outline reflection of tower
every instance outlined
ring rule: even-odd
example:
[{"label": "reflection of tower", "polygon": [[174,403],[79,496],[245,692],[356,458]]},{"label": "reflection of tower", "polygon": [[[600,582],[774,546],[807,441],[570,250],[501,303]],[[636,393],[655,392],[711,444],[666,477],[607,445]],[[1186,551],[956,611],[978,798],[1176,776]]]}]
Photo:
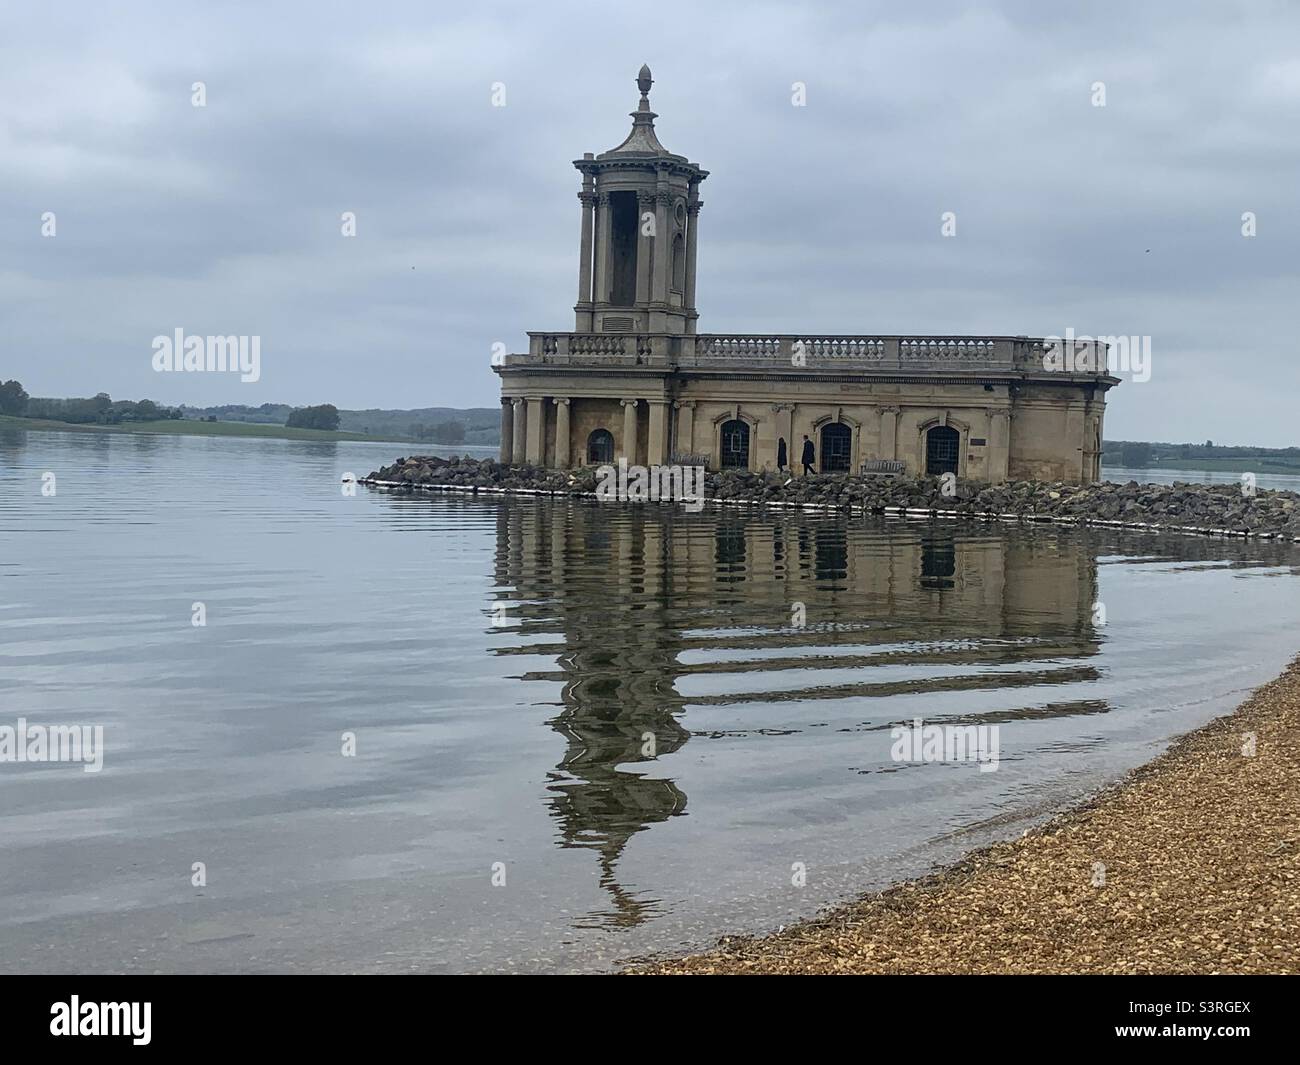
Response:
[{"label": "reflection of tower", "polygon": [[[619,862],[632,836],[685,811],[687,799],[675,781],[655,772],[654,757],[678,751],[690,737],[678,718],[688,703],[700,736],[709,736],[710,708],[759,704],[764,716],[780,716],[776,703],[790,706],[789,731],[802,731],[813,703],[926,692],[936,700],[987,687],[991,675],[1006,690],[1087,683],[1087,669],[1032,667],[1096,655],[1099,643],[1091,619],[1098,581],[1094,554],[1074,531],[984,529],[935,523],[865,523],[839,515],[767,514],[727,508],[691,515],[673,508],[598,506],[575,501],[500,502],[495,580],[500,599],[512,602],[516,639],[494,653],[552,659],[556,666],[523,675],[525,680],[549,680],[560,689],[561,710],[548,722],[566,744],[548,783],[547,802],[560,847],[593,850],[613,906],[589,919],[603,925],[634,925],[654,917],[657,903],[619,880]],[[1010,720],[1030,709],[1037,716],[1078,713],[1081,699],[1069,698],[1045,706],[1003,707]],[[920,679],[900,679],[879,667],[900,666]]]},{"label": "reflection of tower", "polygon": [[[666,621],[671,601],[670,526],[633,509],[618,512],[562,503],[502,508],[498,518],[497,584],[515,589],[512,597],[522,601],[520,633],[536,632],[547,643],[551,634],[562,634],[564,649],[556,661],[564,676],[562,712],[550,723],[568,744],[550,784],[552,817],[558,822],[562,845],[598,851],[602,885],[614,899],[614,912],[596,917],[601,923],[634,924],[649,918],[653,904],[618,884],[615,867],[629,839],[639,831],[684,811],[687,799],[674,782],[621,767],[678,750],[689,737],[673,715],[682,702],[673,689],[681,640]],[[544,654],[542,647],[525,645],[498,653]]]}]

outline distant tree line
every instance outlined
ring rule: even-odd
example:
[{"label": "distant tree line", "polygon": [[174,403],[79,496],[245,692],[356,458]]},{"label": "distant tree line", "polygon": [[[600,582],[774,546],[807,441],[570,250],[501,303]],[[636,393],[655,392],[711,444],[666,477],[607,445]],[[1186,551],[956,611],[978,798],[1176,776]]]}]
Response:
[{"label": "distant tree line", "polygon": [[138,401],[114,400],[106,393],[99,393],[89,398],[52,398],[30,397],[18,381],[10,380],[0,384],[0,414],[65,422],[71,424],[116,424],[178,419],[184,416],[179,409],[166,407],[147,399]]},{"label": "distant tree line", "polygon": [[423,408],[411,410],[339,410],[332,404],[296,408],[288,404],[266,403],[256,406],[233,404],[200,407],[181,405],[172,409],[149,400],[115,401],[105,392],[89,398],[31,398],[17,380],[0,382],[0,414],[68,422],[74,424],[114,424],[160,420],[188,419],[210,422],[233,422],[348,431],[448,445],[499,443],[500,408]]},{"label": "distant tree line", "polygon": [[1164,462],[1195,462],[1205,460],[1257,460],[1258,464],[1292,467],[1300,466],[1300,447],[1270,448],[1255,446],[1233,446],[1217,445],[1210,439],[1203,444],[1124,441],[1106,441],[1103,445],[1103,462],[1133,468],[1157,466]]}]

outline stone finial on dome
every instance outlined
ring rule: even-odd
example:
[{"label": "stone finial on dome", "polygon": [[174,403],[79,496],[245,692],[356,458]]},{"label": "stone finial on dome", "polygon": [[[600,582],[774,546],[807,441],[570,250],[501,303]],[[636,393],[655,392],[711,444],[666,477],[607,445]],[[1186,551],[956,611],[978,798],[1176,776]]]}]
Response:
[{"label": "stone finial on dome", "polygon": [[640,100],[636,110],[630,114],[633,119],[633,127],[627,138],[616,148],[602,154],[601,158],[619,155],[671,155],[659,141],[654,128],[654,121],[657,115],[651,110],[648,95],[653,83],[652,75],[648,64],[643,64],[638,74],[637,82],[640,93]]}]

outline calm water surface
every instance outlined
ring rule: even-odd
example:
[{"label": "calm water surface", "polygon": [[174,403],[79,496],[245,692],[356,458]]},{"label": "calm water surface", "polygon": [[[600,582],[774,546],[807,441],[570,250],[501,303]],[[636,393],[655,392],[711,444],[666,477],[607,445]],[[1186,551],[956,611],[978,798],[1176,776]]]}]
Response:
[{"label": "calm water surface", "polygon": [[[98,775],[68,764],[0,766],[0,971],[506,971],[598,969],[644,952],[706,945],[722,933],[769,929],[1021,830],[1156,754],[1170,739],[1226,711],[1282,668],[1297,647],[1300,557],[1291,548],[1060,529],[917,523],[711,509],[695,516],[668,508],[340,492],[339,477],[390,462],[400,445],[12,432],[0,439],[0,723],[103,724],[108,752]],[[1002,760],[996,773],[961,763],[893,763],[889,727],[911,719],[1000,725]],[[207,886],[191,886],[193,862],[206,863]],[[43,473],[56,474],[57,495],[41,495]],[[341,755],[344,733],[356,735],[356,757]],[[190,624],[196,602],[206,605],[207,626]],[[807,866],[806,886],[792,885],[794,863]],[[801,602],[807,626],[790,625]]]}]

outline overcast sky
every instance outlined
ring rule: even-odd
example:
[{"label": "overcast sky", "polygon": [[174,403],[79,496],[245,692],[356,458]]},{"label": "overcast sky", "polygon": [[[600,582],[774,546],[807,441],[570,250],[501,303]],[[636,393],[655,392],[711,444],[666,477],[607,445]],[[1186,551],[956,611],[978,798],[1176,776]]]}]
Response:
[{"label": "overcast sky", "polygon": [[[1106,437],[1299,445],[1300,357],[1293,320],[1300,305],[1300,7],[1279,3],[789,3],[681,4],[170,3],[3,3],[0,12],[0,379],[17,377],[34,396],[110,394],[175,403],[333,403],[340,407],[495,406],[492,343],[526,351],[525,330],[572,329],[577,287],[579,156],[615,147],[628,132],[641,62],[652,65],[659,139],[712,172],[702,188],[698,294],[701,332],[1151,335],[1152,378],[1111,392]],[[151,339],[175,331],[261,336],[261,379],[153,372]],[[357,237],[340,235],[342,212],[357,213]],[[956,213],[956,237],[940,235],[944,211]],[[1245,211],[1255,212],[1257,237],[1241,235]],[[806,106],[792,106],[793,83],[806,84]],[[202,81],[207,106],[192,106],[192,83]],[[42,236],[44,213],[54,211],[57,236]],[[506,107],[493,107],[492,84],[504,84]]]}]

